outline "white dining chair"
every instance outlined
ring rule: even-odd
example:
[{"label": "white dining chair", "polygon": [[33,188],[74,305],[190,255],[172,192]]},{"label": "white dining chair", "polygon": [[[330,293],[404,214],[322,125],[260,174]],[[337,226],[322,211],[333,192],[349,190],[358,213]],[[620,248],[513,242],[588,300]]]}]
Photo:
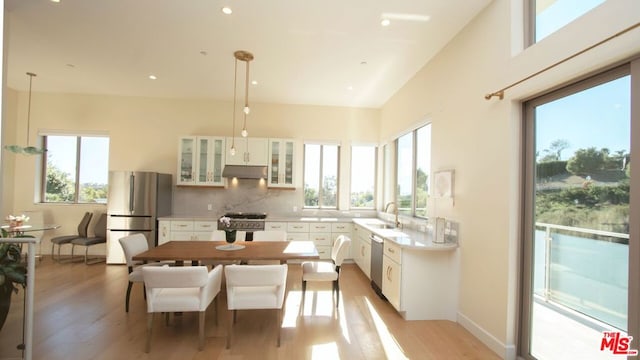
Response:
[{"label": "white dining chair", "polygon": [[129,313],[129,303],[131,290],[134,282],[143,283],[142,267],[149,266],[159,266],[171,264],[169,261],[145,263],[131,259],[136,255],[146,251],[149,249],[147,240],[143,233],[139,233],[120,238],[119,242],[123,250],[128,270],[128,283],[125,301],[125,311]]},{"label": "white dining chair", "polygon": [[236,310],[263,309],[276,309],[278,331],[277,332],[277,346],[280,347],[280,328],[282,316],[282,309],[285,295],[287,274],[288,268],[286,264],[281,265],[230,265],[225,267],[225,272],[227,295],[227,302],[228,310],[230,310],[228,322],[228,334],[226,347],[229,349],[232,341],[233,325],[236,320]]},{"label": "white dining chair", "polygon": [[255,231],[253,234],[253,241],[287,241],[287,234],[285,231],[277,230],[265,230],[263,231]]},{"label": "white dining chair", "polygon": [[307,281],[333,281],[332,293],[335,292],[336,300],[336,307],[338,307],[339,301],[339,283],[340,269],[343,262],[348,253],[351,241],[351,239],[344,235],[340,235],[334,242],[331,252],[331,261],[306,261],[302,263],[302,280],[303,300],[305,296]]},{"label": "white dining chair", "polygon": [[[163,266],[161,267],[143,267],[142,272],[146,290],[147,300],[147,334],[145,352],[149,353],[153,326],[153,318],[155,313],[167,313],[167,319],[170,312],[199,312],[198,350],[202,350],[204,346],[205,312],[209,305],[220,291],[222,278],[222,266],[217,266],[210,271],[204,266],[179,266],[173,267]],[[216,312],[216,324],[218,314]]]},{"label": "white dining chair", "polygon": [[[266,230],[262,231],[255,231],[253,234],[253,241],[287,241],[287,234],[285,231],[277,230]],[[273,264],[277,265],[280,264],[280,260],[250,260],[247,264],[254,265],[269,265]]]}]

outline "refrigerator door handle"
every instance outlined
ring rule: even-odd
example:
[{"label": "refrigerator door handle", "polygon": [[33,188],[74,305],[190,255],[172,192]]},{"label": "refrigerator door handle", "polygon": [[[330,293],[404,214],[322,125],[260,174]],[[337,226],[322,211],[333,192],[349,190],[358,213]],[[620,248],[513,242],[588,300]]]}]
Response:
[{"label": "refrigerator door handle", "polygon": [[135,175],[131,174],[130,177],[130,185],[129,204],[129,212],[132,213],[134,209],[134,198],[135,184],[134,186],[135,179]]}]

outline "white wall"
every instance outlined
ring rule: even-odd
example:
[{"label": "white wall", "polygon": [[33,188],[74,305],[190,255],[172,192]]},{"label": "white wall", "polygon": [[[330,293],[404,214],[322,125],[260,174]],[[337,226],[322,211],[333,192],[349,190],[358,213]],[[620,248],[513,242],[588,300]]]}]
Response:
[{"label": "white wall", "polygon": [[[67,130],[83,132],[99,131],[108,133],[110,138],[109,169],[114,170],[144,170],[173,174],[175,183],[179,137],[186,135],[231,135],[231,104],[204,99],[170,99],[90,95],[38,93],[34,91],[32,98],[30,142],[36,143],[38,130]],[[331,140],[341,143],[345,150],[341,154],[341,172],[348,174],[349,158],[348,148],[352,141],[375,143],[379,137],[379,110],[330,107],[255,103],[247,126],[251,136],[262,137],[294,138],[301,140]],[[78,222],[86,210],[96,213],[107,211],[105,205],[34,204],[34,194],[36,171],[36,157],[19,155],[4,152],[5,162],[1,172],[5,178],[3,214],[28,210],[40,210],[44,212],[46,222],[61,224],[60,230],[46,232],[42,250],[47,254],[50,250],[49,238],[75,232]],[[26,125],[27,93],[8,90],[4,136],[12,142],[26,142]],[[194,199],[194,215],[206,207],[206,203],[227,198],[219,193],[225,189],[196,189],[180,188],[177,200]],[[298,206],[302,207],[302,191],[270,190],[267,200],[287,199],[289,210],[295,202],[292,196],[299,196]],[[340,209],[348,209],[348,187],[341,186]],[[180,210],[187,211],[188,205],[178,204]],[[303,153],[298,153],[299,165]],[[103,252],[104,248],[91,251]]]},{"label": "white wall", "polygon": [[532,47],[522,51],[522,2],[515,0],[495,0],[476,18],[439,54],[422,69],[386,103],[382,110],[380,140],[387,140],[405,131],[416,123],[427,119],[432,122],[432,170],[455,169],[455,203],[431,202],[430,215],[451,218],[460,222],[461,270],[459,321],[504,358],[515,358],[518,265],[521,168],[521,100],[640,52],[640,28],[620,37],[608,44],[584,54],[553,70],[507,91],[504,100],[485,100],[484,95],[512,83],[640,21],[640,2],[633,0],[610,0],[586,16]]}]

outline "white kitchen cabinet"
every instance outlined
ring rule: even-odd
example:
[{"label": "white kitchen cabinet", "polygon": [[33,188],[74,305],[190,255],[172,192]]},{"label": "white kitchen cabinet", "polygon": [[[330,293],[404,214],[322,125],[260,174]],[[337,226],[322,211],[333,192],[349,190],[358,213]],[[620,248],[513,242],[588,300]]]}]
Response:
[{"label": "white kitchen cabinet", "polygon": [[369,237],[370,232],[362,227],[355,224],[354,229],[355,248],[352,243],[352,255],[356,263],[367,277],[370,278],[371,256],[371,245]]},{"label": "white kitchen cabinet", "polygon": [[171,229],[170,231],[171,221],[162,220],[158,222],[158,245],[160,245],[170,241],[170,235]]},{"label": "white kitchen cabinet", "polygon": [[285,222],[265,222],[265,230],[276,231],[287,231],[287,223]]},{"label": "white kitchen cabinet", "polygon": [[295,187],[295,177],[294,167],[295,161],[294,157],[295,149],[295,141],[291,139],[269,139],[268,152],[269,150],[268,161],[268,187],[292,188]]},{"label": "white kitchen cabinet", "polygon": [[207,241],[211,239],[212,232],[217,229],[217,221],[191,220],[164,220],[159,222],[159,245],[169,241]]},{"label": "white kitchen cabinet", "polygon": [[390,304],[399,311],[402,309],[400,301],[401,297],[401,286],[402,268],[401,263],[402,249],[395,244],[385,239],[384,244],[383,269],[382,276],[382,292],[388,300]]},{"label": "white kitchen cabinet", "polygon": [[185,136],[180,138],[177,185],[208,186],[220,186],[224,185],[224,180],[221,174],[225,164],[225,158],[224,154],[225,146],[225,139],[221,137],[195,136]]},{"label": "white kitchen cabinet", "polygon": [[[267,166],[268,160],[268,139],[264,138],[250,138],[237,137],[235,138],[227,138],[225,156],[226,154],[226,164],[230,165]],[[235,144],[236,154],[232,156],[230,149],[233,143]]]}]

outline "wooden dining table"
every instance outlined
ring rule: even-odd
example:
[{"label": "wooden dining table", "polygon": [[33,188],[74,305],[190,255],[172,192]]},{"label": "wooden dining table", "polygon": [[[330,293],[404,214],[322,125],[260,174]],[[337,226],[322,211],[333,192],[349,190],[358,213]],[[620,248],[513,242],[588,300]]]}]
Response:
[{"label": "wooden dining table", "polygon": [[157,247],[152,248],[140,254],[133,256],[133,260],[146,261],[155,261],[172,260],[179,264],[185,261],[190,261],[194,263],[206,260],[226,261],[275,260],[285,263],[289,260],[297,260],[318,259],[319,255],[314,243],[310,241],[257,241],[235,242],[235,246],[245,246],[236,250],[222,250],[218,248],[229,246],[225,241],[170,241]]}]

